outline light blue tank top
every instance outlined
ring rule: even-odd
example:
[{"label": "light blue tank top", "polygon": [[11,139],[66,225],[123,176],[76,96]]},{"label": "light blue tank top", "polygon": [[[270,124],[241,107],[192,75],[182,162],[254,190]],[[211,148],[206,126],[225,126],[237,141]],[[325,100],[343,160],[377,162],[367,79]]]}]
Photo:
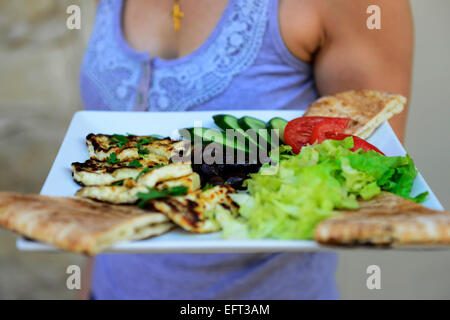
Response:
[{"label": "light blue tank top", "polygon": [[[145,52],[139,52],[130,47],[124,39],[121,25],[123,0],[102,0],[98,7],[94,29],[83,62],[80,78],[81,93],[85,109],[91,110],[152,111],[174,111],[240,109],[304,109],[318,97],[315,87],[312,66],[295,58],[286,47],[281,37],[278,21],[278,0],[230,0],[217,26],[202,46],[189,55],[173,60],[165,60]],[[336,255],[331,253],[272,253],[268,254],[103,254],[96,258],[93,276],[93,296],[98,299],[333,299],[339,297],[334,277],[337,262]]]}]

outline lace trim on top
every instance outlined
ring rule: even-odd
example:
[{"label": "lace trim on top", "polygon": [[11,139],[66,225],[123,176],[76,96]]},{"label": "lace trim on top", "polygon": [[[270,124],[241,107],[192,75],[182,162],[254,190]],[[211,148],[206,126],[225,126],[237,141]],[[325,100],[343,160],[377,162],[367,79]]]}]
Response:
[{"label": "lace trim on top", "polygon": [[129,46],[123,37],[121,25],[123,0],[102,0],[99,5],[93,33],[83,65],[83,73],[96,87],[103,103],[112,110],[144,110],[147,106],[150,111],[182,111],[205,102],[222,93],[230,84],[234,77],[252,65],[260,51],[267,25],[268,0],[231,0],[213,32],[201,47],[190,54],[179,59],[167,60],[156,57],[151,59],[148,53],[136,51]]}]

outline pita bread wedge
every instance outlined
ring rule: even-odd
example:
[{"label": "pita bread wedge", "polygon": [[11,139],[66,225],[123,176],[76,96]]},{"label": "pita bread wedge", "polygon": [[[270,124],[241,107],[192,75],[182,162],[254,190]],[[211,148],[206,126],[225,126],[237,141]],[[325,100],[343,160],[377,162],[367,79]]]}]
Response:
[{"label": "pita bread wedge", "polygon": [[360,202],[360,209],[352,211],[344,211],[339,215],[321,222],[316,228],[314,237],[317,242],[328,245],[346,245],[409,246],[450,245],[450,212],[432,210],[414,202],[389,193],[384,193],[370,200]]},{"label": "pita bread wedge", "polygon": [[117,242],[143,239],[165,233],[175,227],[164,214],[145,211],[133,206],[119,206],[96,202],[90,200],[78,198],[50,197],[30,194],[26,195],[15,193],[0,193],[0,226],[30,238],[47,243],[68,251],[93,255],[97,254]]},{"label": "pita bread wedge", "polygon": [[351,120],[345,133],[358,136],[364,139],[368,138],[373,132],[377,128],[385,121],[389,120],[394,115],[402,112],[407,102],[406,98],[402,96],[378,91],[368,90],[354,90],[323,97],[319,99],[310,106],[303,116],[316,116],[339,117],[350,118]]}]

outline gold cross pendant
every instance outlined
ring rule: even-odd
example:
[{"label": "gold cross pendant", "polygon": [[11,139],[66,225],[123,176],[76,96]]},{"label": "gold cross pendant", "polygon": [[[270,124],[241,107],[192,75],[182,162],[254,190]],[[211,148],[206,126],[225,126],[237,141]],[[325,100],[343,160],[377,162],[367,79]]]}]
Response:
[{"label": "gold cross pendant", "polygon": [[179,31],[181,26],[181,19],[185,18],[184,17],[184,13],[181,10],[179,2],[179,0],[176,0],[173,8],[172,15],[174,26],[175,31]]}]

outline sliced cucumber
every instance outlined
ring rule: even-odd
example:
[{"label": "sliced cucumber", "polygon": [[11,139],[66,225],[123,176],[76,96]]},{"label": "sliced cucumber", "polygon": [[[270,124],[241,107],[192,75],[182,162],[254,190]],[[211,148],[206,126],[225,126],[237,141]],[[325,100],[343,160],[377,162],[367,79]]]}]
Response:
[{"label": "sliced cucumber", "polygon": [[255,130],[264,129],[266,128],[266,126],[265,122],[259,119],[252,117],[248,116],[244,116],[238,120],[238,122],[241,128],[245,130],[251,129]]},{"label": "sliced cucumber", "polygon": [[266,144],[268,149],[270,149],[270,135],[266,127],[266,123],[263,121],[259,119],[252,117],[248,116],[244,116],[238,120],[238,122],[240,126],[243,130],[247,130],[251,129],[254,130],[260,141],[265,140],[265,146]]},{"label": "sliced cucumber", "polygon": [[236,130],[241,128],[238,123],[238,118],[235,117],[231,115],[218,114],[220,115],[215,115],[214,114],[213,119],[216,125],[223,130],[232,129]]},{"label": "sliced cucumber", "polygon": [[213,142],[215,142],[224,146],[230,148],[243,151],[248,153],[248,148],[237,140],[233,139],[234,140],[227,139],[225,132],[217,130],[206,128],[187,128],[180,130],[180,135],[187,139],[186,133],[182,131],[186,130],[189,134],[190,138],[193,142],[198,139],[202,141],[205,145]]},{"label": "sliced cucumber", "polygon": [[238,118],[235,117],[231,115],[226,115],[221,114],[213,116],[213,119],[216,125],[220,128],[226,131],[227,129],[231,129],[235,130],[235,132],[243,136],[249,144],[249,149],[253,149],[250,147],[255,146],[258,148],[260,148],[257,141],[257,137],[254,138],[249,135],[240,127]]},{"label": "sliced cucumber", "polygon": [[288,121],[279,117],[274,117],[276,118],[272,118],[267,124],[267,127],[270,129],[278,129],[279,131],[279,139],[284,143],[285,143],[284,134],[284,130],[288,122]]}]

